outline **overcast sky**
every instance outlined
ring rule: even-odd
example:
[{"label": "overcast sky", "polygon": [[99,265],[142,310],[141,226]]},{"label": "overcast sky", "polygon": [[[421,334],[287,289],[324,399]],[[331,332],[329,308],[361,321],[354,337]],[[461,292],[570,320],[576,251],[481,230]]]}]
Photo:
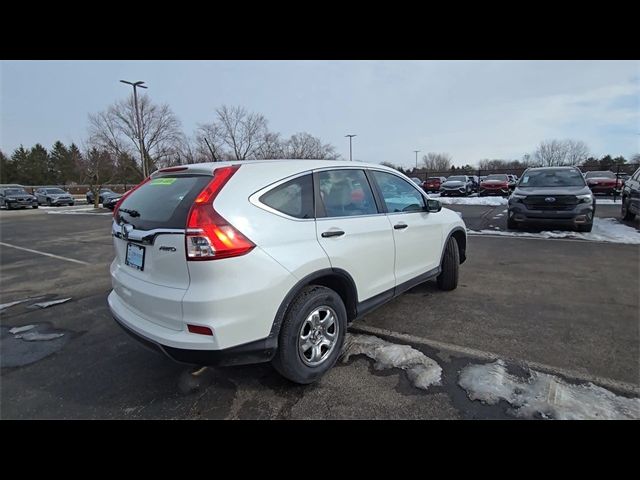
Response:
[{"label": "overcast sky", "polygon": [[270,128],[287,136],[304,130],[335,146],[342,157],[349,159],[348,134],[357,134],[353,141],[354,159],[376,163],[387,161],[406,166],[415,164],[415,150],[451,153],[456,164],[474,163],[483,158],[520,159],[524,153],[533,151],[540,140],[570,138],[586,141],[594,155],[630,156],[640,151],[640,62],[636,61],[2,61],[0,75],[0,148],[8,155],[19,145],[30,146],[38,142],[49,148],[58,139],[65,143],[81,143],[87,132],[87,114],[99,111],[130,93],[131,88],[119,83],[119,79],[146,81],[153,101],[169,104],[182,122],[185,132],[190,135],[199,123],[211,121],[219,105],[240,105],[267,117]]}]

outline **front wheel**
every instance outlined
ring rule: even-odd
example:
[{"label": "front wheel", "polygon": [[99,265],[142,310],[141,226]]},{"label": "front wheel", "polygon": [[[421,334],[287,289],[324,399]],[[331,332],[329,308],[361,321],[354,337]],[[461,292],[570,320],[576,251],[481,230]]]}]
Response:
[{"label": "front wheel", "polygon": [[592,231],[593,223],[588,223],[590,224],[582,224],[577,226],[578,233],[579,232],[590,232]]},{"label": "front wheel", "polygon": [[323,286],[311,285],[304,288],[294,299],[285,316],[279,337],[279,347],[273,362],[275,369],[284,377],[298,384],[310,384],[322,377],[336,362],[341,352],[346,334],[347,318],[346,308],[341,298],[335,291]]},{"label": "front wheel", "polygon": [[458,283],[459,261],[459,251],[458,244],[455,238],[453,236],[448,239],[443,257],[440,274],[437,278],[438,287],[443,290],[448,291],[455,289]]},{"label": "front wheel", "polygon": [[33,204],[32,207],[33,209],[37,209],[38,208],[38,204],[36,203],[37,204]]},{"label": "front wheel", "polygon": [[507,229],[510,230],[514,230],[518,229],[518,223],[512,219],[508,217],[507,222]]}]

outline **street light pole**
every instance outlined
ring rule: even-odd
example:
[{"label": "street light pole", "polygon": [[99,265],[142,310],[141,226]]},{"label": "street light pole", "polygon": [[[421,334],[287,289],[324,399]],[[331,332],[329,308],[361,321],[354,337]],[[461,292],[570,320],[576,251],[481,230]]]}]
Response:
[{"label": "street light pole", "polygon": [[136,88],[138,87],[147,89],[148,87],[144,85],[144,81],[131,82],[123,80],[120,80],[121,83],[127,84],[133,86],[134,99],[134,103],[136,119],[137,127],[137,134],[139,142],[139,146],[141,155],[141,164],[142,168],[143,178],[147,178],[147,169],[146,162],[144,154],[144,149],[142,137],[140,118],[139,114],[137,96],[137,92]]},{"label": "street light pole", "polygon": [[418,150],[413,151],[415,152],[416,156],[416,171],[418,167],[418,154],[420,151]]},{"label": "street light pole", "polygon": [[350,147],[350,161],[352,161],[352,138],[358,135],[352,134],[347,134],[349,135],[345,135],[345,137],[349,137]]}]

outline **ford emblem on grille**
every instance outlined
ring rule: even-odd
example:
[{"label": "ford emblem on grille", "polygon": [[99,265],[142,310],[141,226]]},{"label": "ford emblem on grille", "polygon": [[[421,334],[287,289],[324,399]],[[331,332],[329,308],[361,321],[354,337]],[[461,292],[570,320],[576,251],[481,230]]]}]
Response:
[{"label": "ford emblem on grille", "polygon": [[551,203],[556,201],[556,198],[552,197],[547,197],[546,196],[545,201]]}]

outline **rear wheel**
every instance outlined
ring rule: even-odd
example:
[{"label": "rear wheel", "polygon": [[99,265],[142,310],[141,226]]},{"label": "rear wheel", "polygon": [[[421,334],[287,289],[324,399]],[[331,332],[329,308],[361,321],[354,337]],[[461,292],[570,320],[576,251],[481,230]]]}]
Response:
[{"label": "rear wheel", "polygon": [[323,286],[312,285],[304,288],[294,299],[285,316],[279,337],[279,347],[273,362],[275,369],[284,377],[298,384],[308,384],[316,381],[334,365],[341,352],[346,332],[347,318],[346,308],[341,298],[335,291]]},{"label": "rear wheel", "polygon": [[46,200],[48,206],[52,206],[51,198],[50,200],[48,197],[47,202]]},{"label": "rear wheel", "polygon": [[621,212],[623,220],[629,221],[634,219],[635,215],[631,212],[629,210],[628,199],[623,198],[622,201],[622,205]]},{"label": "rear wheel", "polygon": [[456,239],[452,235],[449,239],[446,244],[441,267],[441,272],[437,279],[437,283],[439,288],[446,291],[452,290],[456,288],[458,283],[459,259],[459,251]]}]

